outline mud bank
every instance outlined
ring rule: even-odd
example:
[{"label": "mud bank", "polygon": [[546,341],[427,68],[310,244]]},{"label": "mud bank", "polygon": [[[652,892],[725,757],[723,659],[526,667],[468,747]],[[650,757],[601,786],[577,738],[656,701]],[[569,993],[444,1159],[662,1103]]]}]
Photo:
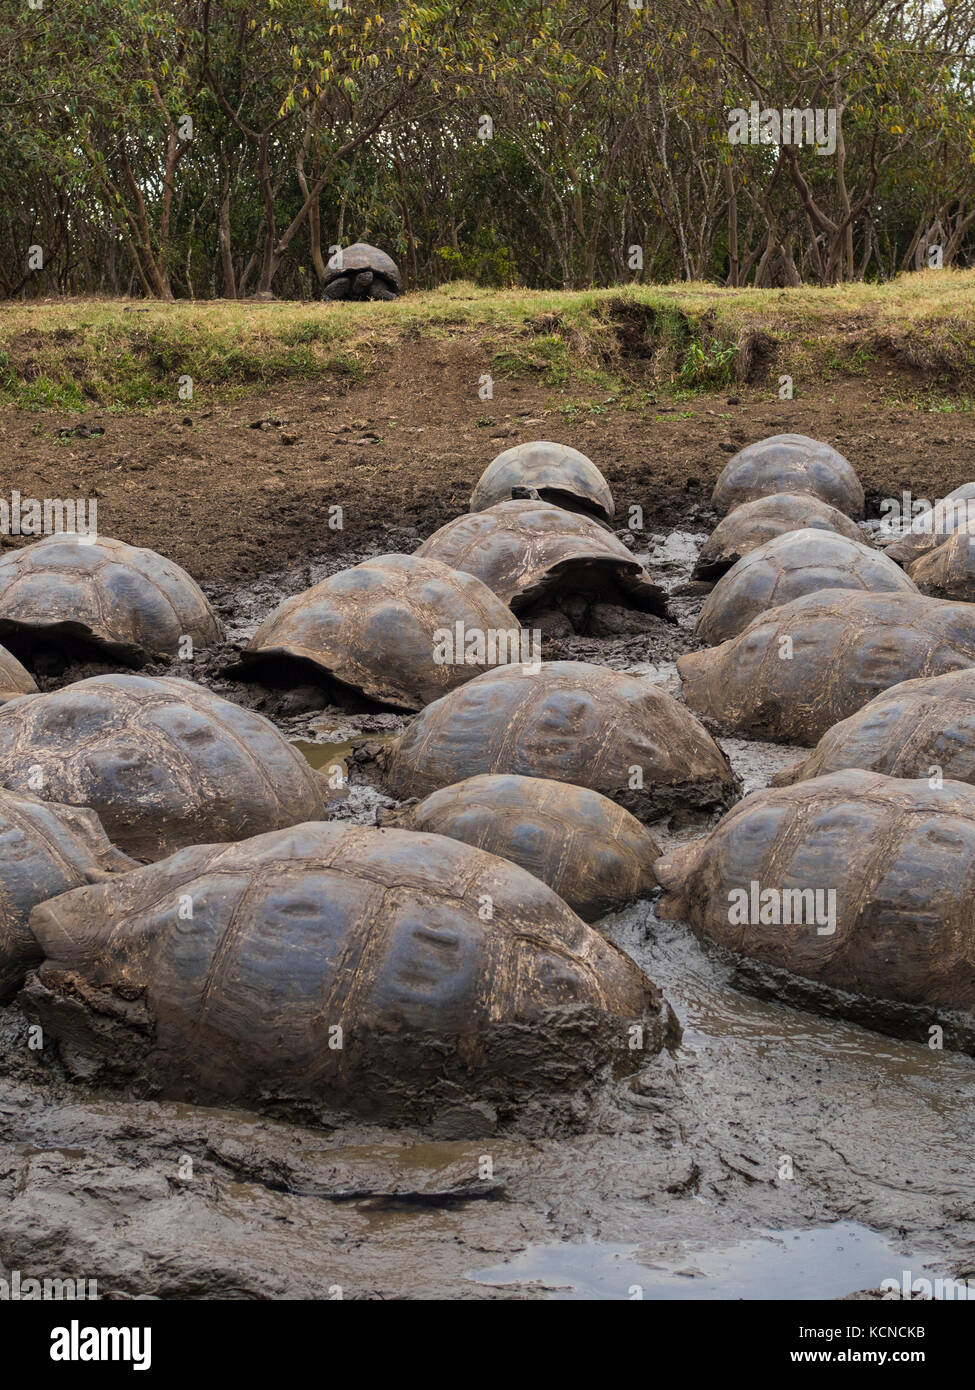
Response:
[{"label": "mud bank", "polygon": [[[600,928],[639,963],[673,1004],[684,1030],[683,1046],[604,1090],[582,1129],[564,1138],[430,1135],[349,1121],[330,1128],[287,1125],[242,1112],[144,1101],[67,1082],[54,1051],[32,1051],[26,1020],[13,1008],[0,1011],[0,1272],[96,1279],[101,1298],[631,1298],[720,1297],[843,1297],[903,1273],[975,1275],[975,1180],[970,1161],[975,1060],[883,1036],[734,989],[731,968],[699,945],[685,924],[659,922],[648,899],[603,920]],[[372,547],[233,585],[207,585],[230,630],[225,650],[153,669],[188,676],[268,714],[320,767],[342,767],[350,784],[336,814],[368,823],[387,804],[362,742],[393,735],[407,720],[385,710],[332,708],[313,689],[291,694],[233,681],[225,675],[226,661],[280,599],[369,554],[414,549],[421,536],[408,528],[375,536]],[[681,592],[707,524],[694,516],[691,529],[659,537],[642,557],[670,593],[677,623],[629,634],[547,637],[545,656],[596,661],[651,678],[677,694],[676,657],[690,648],[700,593]],[[801,755],[795,747],[721,738],[748,792]],[[704,818],[683,814],[650,827],[663,848],[703,832]],[[51,685],[80,677],[74,667],[49,678]]]}]

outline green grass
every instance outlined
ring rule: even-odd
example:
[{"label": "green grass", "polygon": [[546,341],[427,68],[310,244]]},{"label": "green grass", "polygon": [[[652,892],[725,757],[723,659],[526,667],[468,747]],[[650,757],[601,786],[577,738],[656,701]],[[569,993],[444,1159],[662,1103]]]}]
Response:
[{"label": "green grass", "polygon": [[679,398],[732,385],[756,344],[761,348],[752,380],[768,384],[785,371],[798,383],[867,375],[872,368],[902,366],[931,379],[924,386],[949,401],[948,387],[969,400],[975,390],[975,271],[926,271],[902,276],[887,285],[855,284],[828,289],[730,290],[706,284],[636,285],[580,292],[481,289],[463,281],[387,303],[235,302],[68,300],[5,303],[0,318],[0,402],[35,410],[136,409],[166,404],[185,409],[177,394],[179,376],[192,377],[195,401],[225,399],[283,382],[327,379],[342,387],[362,383],[392,348],[423,341],[476,343],[494,375],[532,376],[564,398],[563,409],[578,413],[611,396],[625,409],[640,408],[659,391]]}]

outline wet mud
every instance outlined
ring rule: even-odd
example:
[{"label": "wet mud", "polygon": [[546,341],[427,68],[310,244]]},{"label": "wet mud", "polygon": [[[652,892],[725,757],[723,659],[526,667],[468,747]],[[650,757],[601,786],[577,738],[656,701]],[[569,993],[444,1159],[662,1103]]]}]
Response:
[{"label": "wet mud", "polygon": [[[904,1275],[975,1277],[975,1175],[971,1163],[975,1059],[890,1037],[792,1004],[772,987],[759,994],[740,988],[735,964],[701,945],[685,923],[657,920],[654,894],[602,920],[599,928],[647,972],[674,1008],[684,1032],[681,1044],[626,1075],[608,1079],[573,1133],[482,1133],[470,1112],[436,1134],[351,1120],[317,1125],[286,1123],[243,1111],[146,1100],[69,1080],[54,1048],[35,1050],[27,1018],[15,1007],[0,1010],[0,1274],[96,1279],[101,1298],[347,1298],[554,1299],[845,1297]],[[269,716],[318,768],[335,776],[334,814],[364,824],[397,804],[381,789],[374,753],[409,720],[396,712],[331,705],[322,690],[277,691],[227,674],[241,645],[281,598],[371,554],[413,549],[424,536],[407,528],[364,549],[233,584],[204,585],[228,628],[228,643],[189,662],[160,663],[148,673],[184,675]],[[697,645],[691,632],[705,589],[687,581],[711,518],[694,516],[690,528],[656,538],[641,557],[669,596],[673,622],[629,630],[580,634],[552,621],[542,649],[547,658],[595,661],[646,677],[679,695],[676,658]],[[718,737],[747,793],[802,756],[797,747]],[[648,827],[663,850],[702,833],[713,817],[681,811]],[[107,669],[81,660],[40,680],[44,689]]]}]

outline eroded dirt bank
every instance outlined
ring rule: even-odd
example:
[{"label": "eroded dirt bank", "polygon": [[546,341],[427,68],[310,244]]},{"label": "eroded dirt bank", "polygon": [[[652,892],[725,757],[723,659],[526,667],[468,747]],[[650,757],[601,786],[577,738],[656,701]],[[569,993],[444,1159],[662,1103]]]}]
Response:
[{"label": "eroded dirt bank", "polygon": [[[409,1133],[349,1123],[329,1132],[282,1124],[244,1113],[142,1102],[66,1084],[53,1052],[31,1052],[24,1020],[14,1008],[0,1013],[0,1273],[95,1278],[102,1297],[225,1298],[453,1298],[631,1297],[637,1285],[647,1297],[844,1296],[910,1271],[975,1275],[975,1180],[970,1161],[975,1062],[742,995],[681,923],[658,923],[650,900],[605,919],[601,927],[659,983],[685,1026],[683,1046],[607,1093],[577,1133],[562,1139]],[[320,762],[346,757],[352,740],[402,726],[395,713],[352,714],[317,703],[310,693],[282,694],[228,680],[221,665],[279,598],[371,552],[413,549],[428,529],[398,522],[343,553],[318,548],[292,569],[237,583],[224,577],[206,584],[231,627],[227,649],[176,669],[263,709],[292,737],[313,742]],[[673,661],[694,643],[690,631],[700,597],[677,595],[672,603],[680,622],[622,636],[550,638],[544,654],[602,661],[678,688]],[[673,589],[684,581],[709,520],[686,502],[682,527],[651,523],[644,553],[660,580]],[[723,738],[748,791],[800,756],[797,749]],[[365,774],[354,772],[354,786],[339,814],[368,821],[385,800]],[[664,845],[702,832],[702,823],[686,818],[652,828]]]}]

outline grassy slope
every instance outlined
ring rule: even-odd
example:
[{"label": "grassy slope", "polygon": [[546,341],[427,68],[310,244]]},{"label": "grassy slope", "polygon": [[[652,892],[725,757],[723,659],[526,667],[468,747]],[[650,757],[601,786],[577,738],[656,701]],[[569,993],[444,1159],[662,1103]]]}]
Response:
[{"label": "grassy slope", "polygon": [[0,403],[40,408],[123,410],[171,403],[179,409],[178,378],[191,376],[196,404],[282,381],[342,376],[353,382],[363,378],[389,349],[422,338],[465,338],[477,344],[495,376],[535,372],[552,385],[569,384],[582,398],[611,392],[620,399],[706,390],[742,379],[773,382],[783,372],[800,382],[863,374],[879,360],[915,374],[919,391],[950,391],[954,408],[971,409],[975,385],[975,271],[930,271],[901,276],[889,285],[856,284],[828,290],[731,290],[704,284],[637,286],[589,292],[488,291],[461,282],[386,304],[361,305],[242,301],[154,303],[108,300],[35,301],[0,305]]}]

